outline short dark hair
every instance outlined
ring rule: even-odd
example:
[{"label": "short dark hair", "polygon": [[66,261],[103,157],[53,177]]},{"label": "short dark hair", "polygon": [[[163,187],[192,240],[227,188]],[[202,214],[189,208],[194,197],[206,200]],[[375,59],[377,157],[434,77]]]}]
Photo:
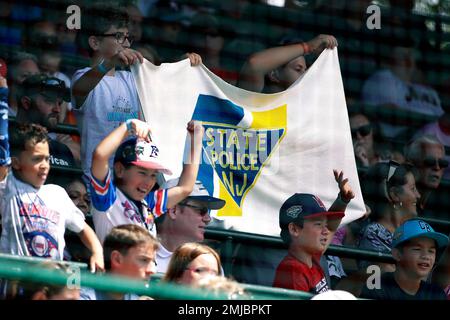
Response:
[{"label": "short dark hair", "polygon": [[49,142],[48,132],[46,128],[40,125],[36,124],[18,124],[18,125],[10,127],[9,134],[9,141],[11,149],[11,156],[18,156],[21,152],[26,150],[26,146],[29,141],[33,145],[43,142]]},{"label": "short dark hair", "polygon": [[110,271],[111,267],[111,253],[114,251],[119,251],[122,255],[126,255],[129,249],[133,247],[137,246],[141,244],[148,244],[152,245],[155,251],[159,248],[159,243],[147,230],[140,226],[132,224],[126,224],[112,228],[110,232],[106,237],[103,244],[104,251],[105,269]]},{"label": "short dark hair", "polygon": [[96,4],[85,8],[87,9],[83,11],[81,25],[81,29],[79,35],[83,39],[79,39],[82,44],[88,48],[90,54],[94,53],[87,44],[89,36],[103,34],[109,30],[113,26],[118,28],[129,27],[129,16],[125,9],[116,5]]},{"label": "short dark hair", "polygon": [[[288,227],[286,228],[281,230],[280,235],[281,238],[284,243],[287,247],[289,247],[292,241],[292,240]],[[301,218],[296,221],[295,224],[301,228],[305,227],[304,226],[304,219]],[[293,221],[292,223],[294,223]]]}]

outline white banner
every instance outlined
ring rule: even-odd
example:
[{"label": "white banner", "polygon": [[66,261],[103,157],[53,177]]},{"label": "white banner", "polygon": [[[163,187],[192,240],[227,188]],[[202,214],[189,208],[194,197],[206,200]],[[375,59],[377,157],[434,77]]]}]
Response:
[{"label": "white banner", "polygon": [[163,163],[171,169],[177,178],[181,173],[186,133],[186,125],[190,119],[201,120],[206,130],[203,139],[203,155],[198,177],[212,195],[226,200],[226,206],[214,214],[225,221],[226,226],[240,231],[270,235],[279,235],[279,209],[284,201],[295,193],[311,193],[319,196],[327,207],[331,206],[339,191],[332,169],[343,170],[356,196],[347,209],[343,224],[348,223],[362,216],[365,210],[358,179],[338,58],[337,49],[324,51],[306,73],[284,92],[273,94],[263,94],[251,92],[234,87],[216,76],[204,66],[191,67],[188,59],[175,63],[156,66],[147,61],[132,67],[145,119],[151,126],[154,137],[160,148]]}]

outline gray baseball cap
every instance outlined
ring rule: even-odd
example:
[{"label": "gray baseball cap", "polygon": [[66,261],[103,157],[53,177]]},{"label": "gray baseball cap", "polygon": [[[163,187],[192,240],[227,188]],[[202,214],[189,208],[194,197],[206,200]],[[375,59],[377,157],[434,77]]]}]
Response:
[{"label": "gray baseball cap", "polygon": [[[186,199],[187,200],[191,199],[199,203],[205,207],[211,210],[216,210],[220,209],[226,205],[226,201],[215,197],[210,196],[207,190],[204,186],[201,181],[197,180],[194,185],[193,191],[191,193]],[[172,179],[167,181],[163,184],[162,189],[168,189],[177,186],[180,178],[175,178],[177,179]]]}]

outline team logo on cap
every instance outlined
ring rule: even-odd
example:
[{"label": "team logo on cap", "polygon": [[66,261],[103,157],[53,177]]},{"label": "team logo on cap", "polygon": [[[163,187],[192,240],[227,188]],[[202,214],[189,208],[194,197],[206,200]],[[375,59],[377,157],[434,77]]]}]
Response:
[{"label": "team logo on cap", "polygon": [[300,205],[295,205],[297,206],[293,206],[288,209],[287,208],[286,215],[294,219],[296,219],[303,210],[303,207]]}]

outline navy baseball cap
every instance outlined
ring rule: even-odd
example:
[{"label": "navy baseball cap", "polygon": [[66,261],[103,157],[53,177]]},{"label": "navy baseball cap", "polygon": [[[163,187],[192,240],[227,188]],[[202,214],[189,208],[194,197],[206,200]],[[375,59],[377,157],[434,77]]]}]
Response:
[{"label": "navy baseball cap", "polygon": [[125,141],[120,145],[115,154],[114,163],[119,162],[125,165],[133,165],[144,168],[149,169],[153,169],[161,172],[170,176],[173,173],[167,168],[161,164],[159,156],[159,150],[154,142],[148,142],[142,139],[138,139],[135,137]]},{"label": "navy baseball cap", "polygon": [[420,237],[424,237],[429,238],[435,240],[437,245],[437,249],[445,248],[448,244],[449,238],[445,235],[439,232],[435,232],[433,228],[426,222],[422,220],[418,219],[412,219],[405,222],[395,230],[392,243],[392,248],[396,248],[403,243],[414,238]]},{"label": "navy baseball cap", "polygon": [[20,97],[29,96],[36,94],[40,94],[49,98],[53,99],[60,98],[67,102],[70,102],[70,91],[62,80],[55,77],[51,77],[44,74],[37,74],[26,78],[21,85],[20,90]]},{"label": "navy baseball cap", "polygon": [[[293,222],[296,223],[303,219],[309,219],[321,216],[327,216],[329,221],[339,219],[345,216],[345,212],[331,212],[327,210],[320,198],[312,194],[300,193],[296,193],[286,200],[281,207],[279,213],[279,225],[282,230],[287,230],[289,224]],[[336,224],[329,224],[329,230],[336,230],[339,224],[338,220]]]}]

